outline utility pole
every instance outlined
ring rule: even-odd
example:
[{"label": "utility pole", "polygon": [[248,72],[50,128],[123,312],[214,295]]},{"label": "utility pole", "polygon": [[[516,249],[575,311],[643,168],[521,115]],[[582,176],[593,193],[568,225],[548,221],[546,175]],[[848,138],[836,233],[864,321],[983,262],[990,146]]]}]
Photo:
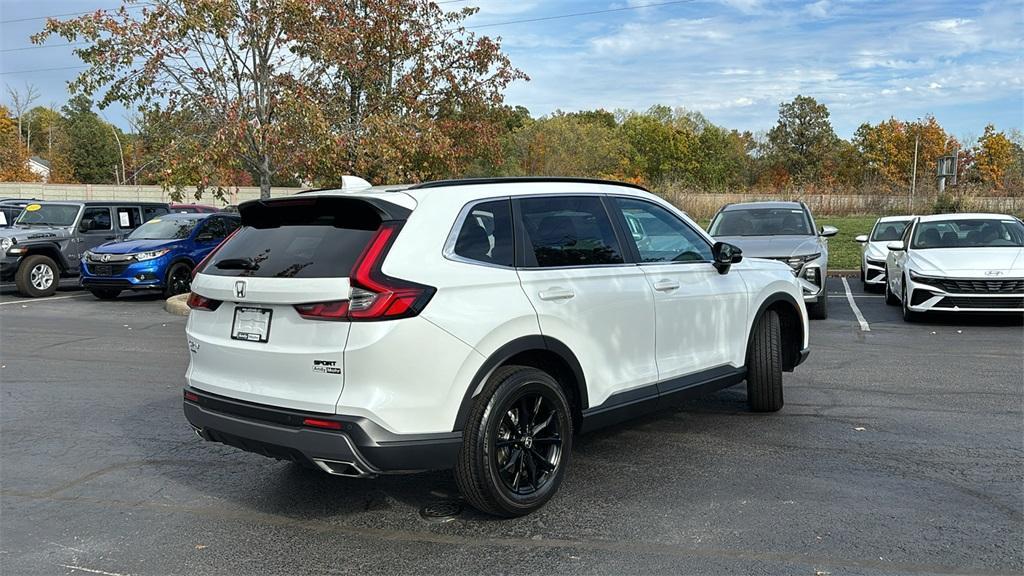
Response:
[{"label": "utility pole", "polygon": [[919,129],[915,134],[915,141],[913,162],[912,175],[912,184],[909,201],[909,212],[913,214],[913,200],[916,188],[916,176],[918,157],[919,133]]}]

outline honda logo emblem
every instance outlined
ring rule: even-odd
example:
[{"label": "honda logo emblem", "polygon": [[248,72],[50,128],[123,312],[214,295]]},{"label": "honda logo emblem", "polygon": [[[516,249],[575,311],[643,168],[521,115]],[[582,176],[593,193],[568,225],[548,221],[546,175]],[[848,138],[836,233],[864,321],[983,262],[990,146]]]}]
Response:
[{"label": "honda logo emblem", "polygon": [[109,261],[110,259],[110,255],[108,254],[103,254],[101,257],[101,261],[105,263]]},{"label": "honda logo emblem", "polygon": [[240,299],[245,297],[246,289],[246,281],[237,281],[235,284],[235,296]]},{"label": "honda logo emblem", "polygon": [[994,270],[990,270],[985,273],[986,276],[1000,276],[1004,273],[1002,271]]}]

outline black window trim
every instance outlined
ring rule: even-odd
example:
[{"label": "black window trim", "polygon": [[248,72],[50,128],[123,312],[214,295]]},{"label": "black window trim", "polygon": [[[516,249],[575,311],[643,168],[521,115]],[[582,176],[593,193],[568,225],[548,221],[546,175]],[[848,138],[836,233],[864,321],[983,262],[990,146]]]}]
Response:
[{"label": "black window trim", "polygon": [[[456,262],[506,270],[515,270],[518,259],[519,246],[518,239],[519,234],[515,223],[516,219],[511,196],[498,196],[474,200],[465,204],[459,213],[453,225],[445,242],[442,254],[445,259]],[[513,253],[513,266],[509,266],[467,258],[456,253],[455,248],[458,238],[466,219],[475,207],[481,204],[495,201],[507,201],[512,215]]]},{"label": "black window trim", "polygon": [[[612,204],[613,212],[617,217],[614,223],[624,231],[629,229],[622,211],[617,205],[617,199],[631,200],[652,205],[668,212],[682,224],[688,228],[708,246],[709,251],[713,252],[713,244],[708,241],[704,234],[688,223],[685,219],[681,218],[666,207],[649,199],[626,195],[610,195],[609,198],[614,200]],[[628,251],[633,262],[640,266],[690,265],[699,264],[713,264],[713,260],[670,261],[664,262],[643,262],[631,234],[627,238]]]},{"label": "black window trim", "polygon": [[[515,264],[517,270],[530,271],[565,270],[598,268],[631,267],[638,265],[622,233],[622,229],[609,207],[609,193],[580,192],[551,193],[518,195],[511,197],[515,244]],[[533,252],[533,245],[527,245],[528,237],[522,220],[521,201],[526,199],[541,198],[547,199],[573,196],[595,198],[599,200],[611,225],[623,259],[623,263],[601,264],[589,264],[558,266],[546,266],[532,265],[526,261],[526,255]]]}]

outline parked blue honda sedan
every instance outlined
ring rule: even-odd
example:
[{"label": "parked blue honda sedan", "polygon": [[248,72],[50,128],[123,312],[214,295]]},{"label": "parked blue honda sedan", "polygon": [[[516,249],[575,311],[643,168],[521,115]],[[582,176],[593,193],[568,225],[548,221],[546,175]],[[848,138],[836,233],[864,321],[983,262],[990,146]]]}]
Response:
[{"label": "parked blue honda sedan", "polygon": [[122,241],[107,243],[85,252],[81,261],[81,284],[99,299],[114,299],[124,290],[159,290],[167,297],[189,291],[193,268],[229,234],[241,225],[238,215],[219,213],[179,213],[159,216],[140,226]]}]

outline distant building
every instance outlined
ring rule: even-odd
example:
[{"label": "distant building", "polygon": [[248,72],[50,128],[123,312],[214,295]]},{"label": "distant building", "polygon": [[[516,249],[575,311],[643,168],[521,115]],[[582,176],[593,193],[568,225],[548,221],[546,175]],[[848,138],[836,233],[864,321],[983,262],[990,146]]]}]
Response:
[{"label": "distant building", "polygon": [[43,182],[48,182],[49,180],[51,170],[50,166],[50,162],[38,156],[31,156],[28,161],[29,169],[40,177]]}]

